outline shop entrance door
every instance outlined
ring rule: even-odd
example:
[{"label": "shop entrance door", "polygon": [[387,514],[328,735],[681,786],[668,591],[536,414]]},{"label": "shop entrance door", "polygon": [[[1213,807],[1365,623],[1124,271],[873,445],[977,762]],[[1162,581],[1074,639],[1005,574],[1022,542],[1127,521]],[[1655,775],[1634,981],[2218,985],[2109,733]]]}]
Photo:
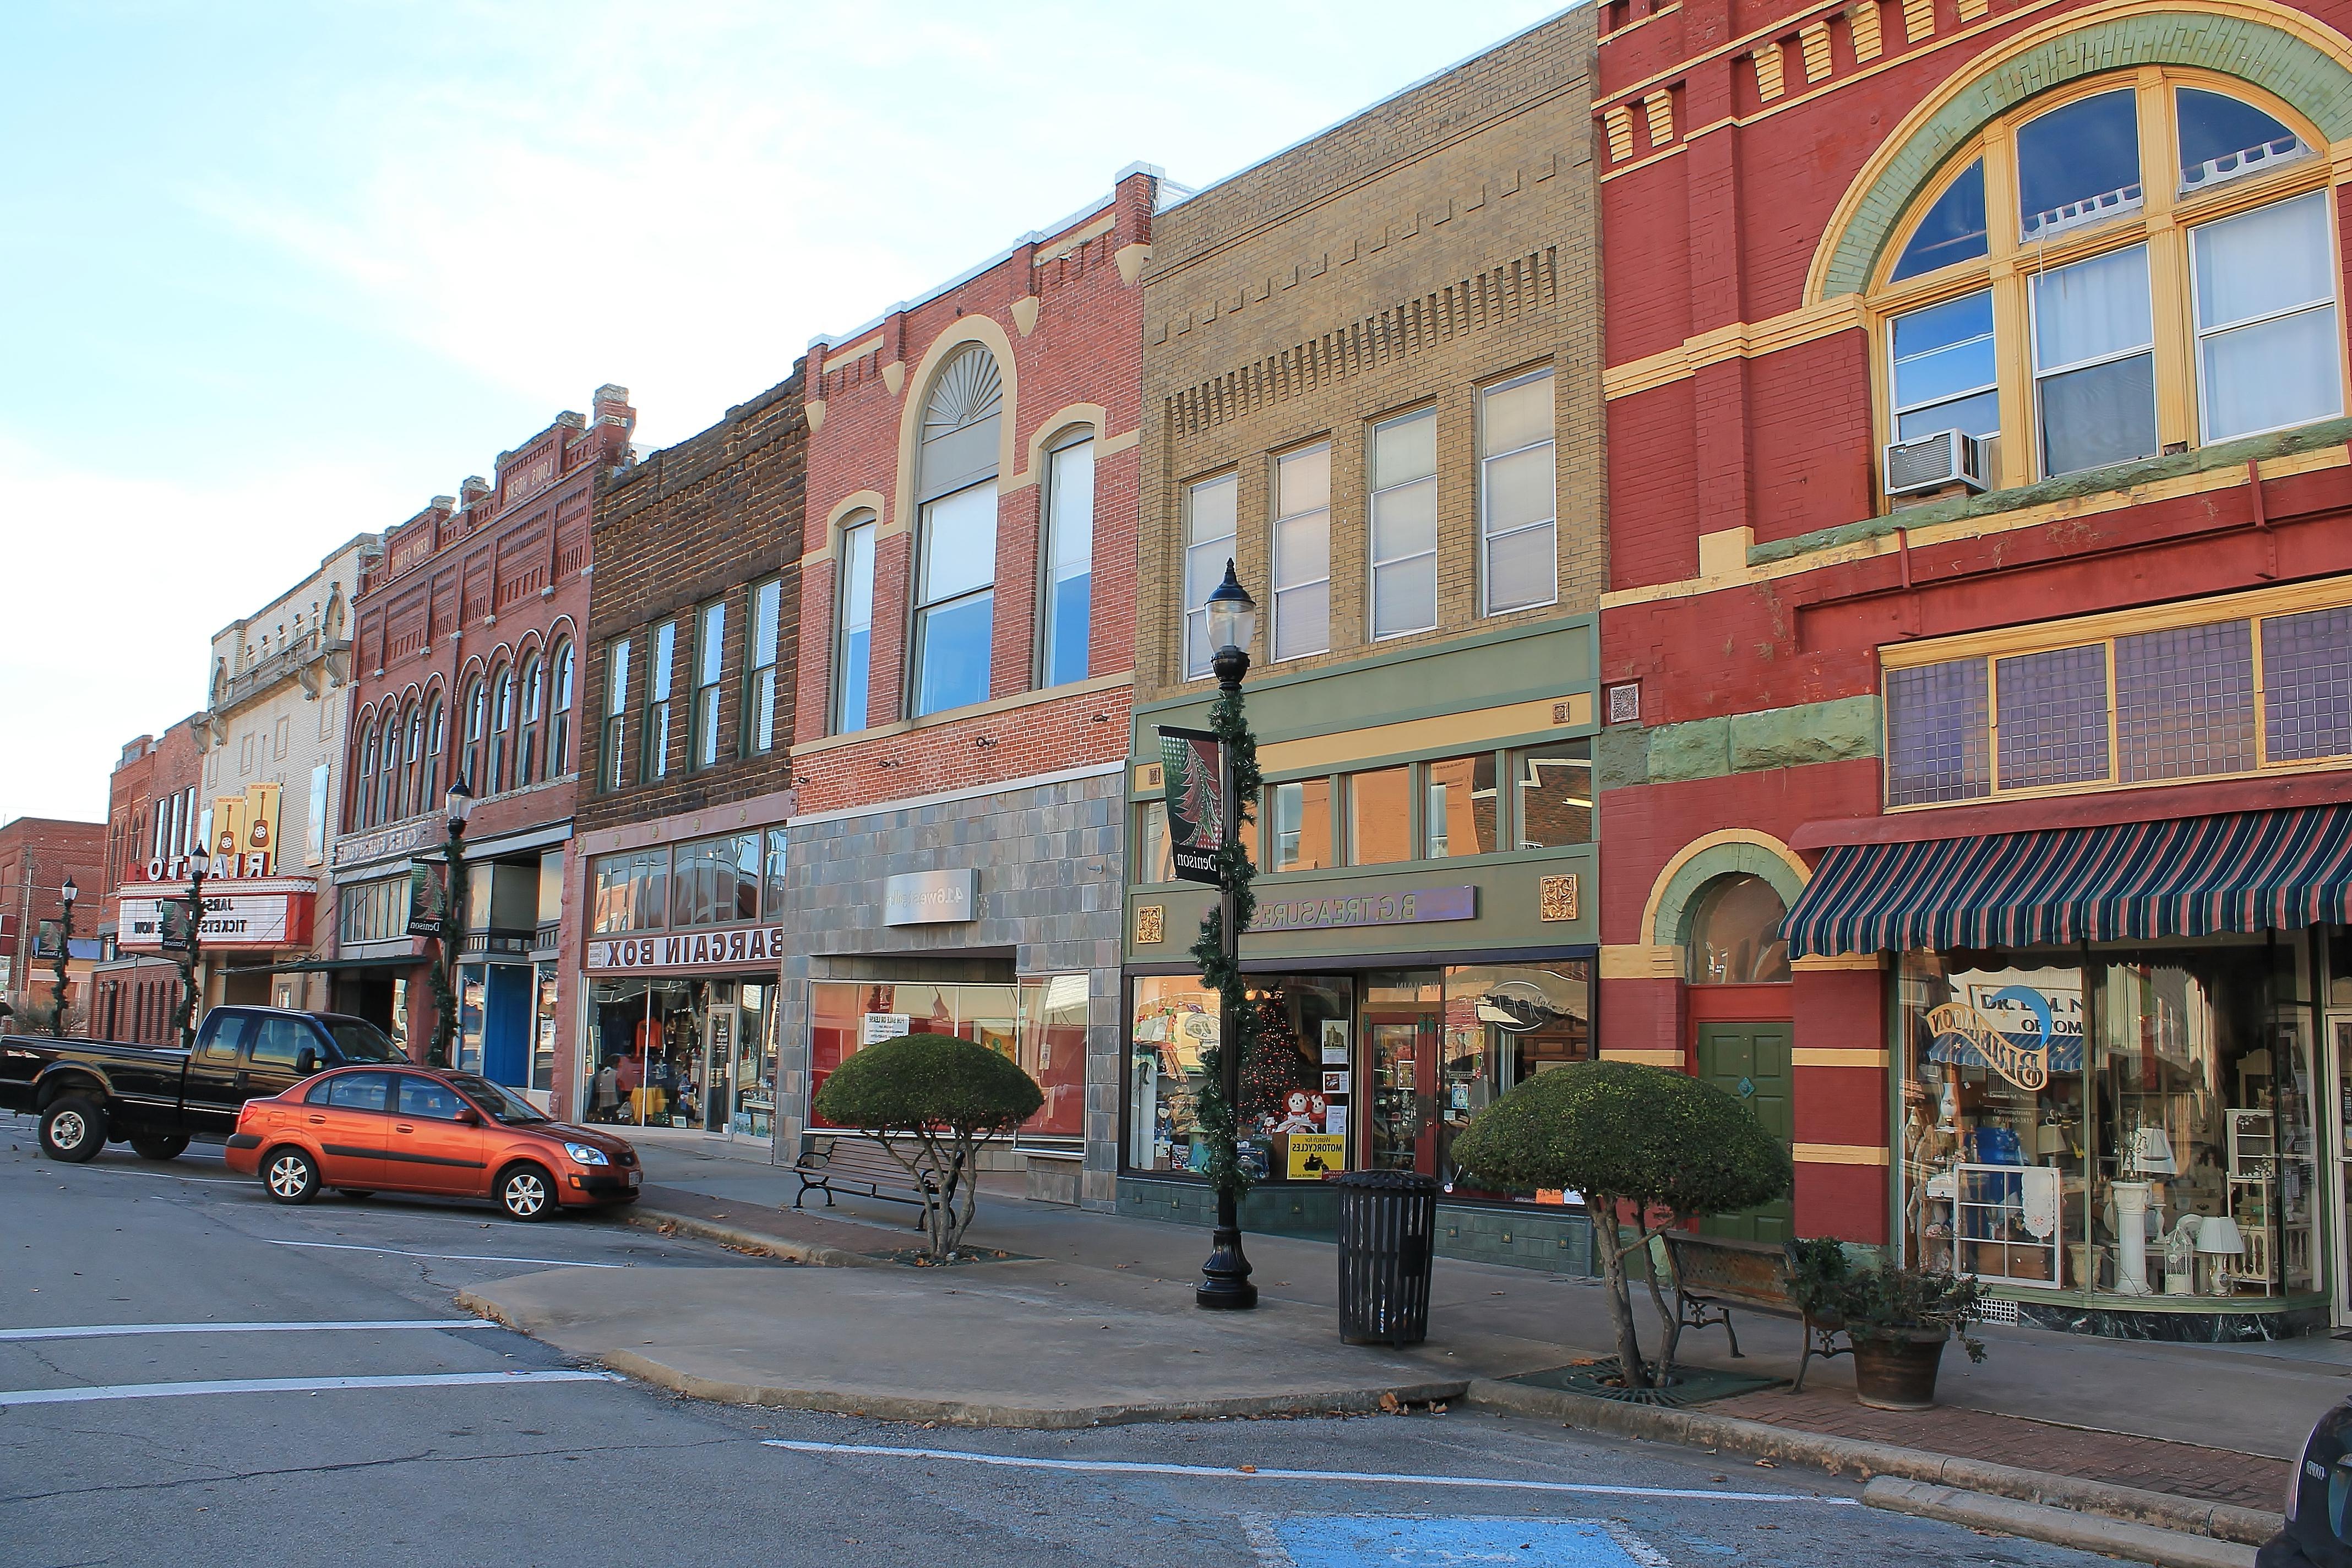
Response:
[{"label": "shop entrance door", "polygon": [[[1697,1076],[1738,1099],[1785,1147],[1793,1145],[1793,1117],[1790,1062],[1793,1026],[1787,1022],[1700,1023],[1696,1031]],[[1793,1205],[1786,1199],[1732,1215],[1708,1216],[1702,1224],[1706,1235],[1780,1244],[1793,1235]]]},{"label": "shop entrance door", "polygon": [[2337,1014],[2328,1018],[2329,1061],[2324,1081],[2333,1089],[2328,1101],[2320,1108],[2322,1146],[2334,1173],[2322,1184],[2329,1189],[2332,1226],[2336,1249],[2333,1318],[2336,1328],[2352,1328],[2352,1015]]},{"label": "shop entrance door", "polygon": [[709,1006],[704,1035],[706,1056],[700,1088],[703,1104],[698,1108],[702,1128],[709,1134],[723,1136],[730,1134],[737,1040],[740,1021],[739,1011],[731,1000],[721,1002],[716,998],[721,994],[731,997],[734,986],[723,983],[711,987],[715,998]]}]

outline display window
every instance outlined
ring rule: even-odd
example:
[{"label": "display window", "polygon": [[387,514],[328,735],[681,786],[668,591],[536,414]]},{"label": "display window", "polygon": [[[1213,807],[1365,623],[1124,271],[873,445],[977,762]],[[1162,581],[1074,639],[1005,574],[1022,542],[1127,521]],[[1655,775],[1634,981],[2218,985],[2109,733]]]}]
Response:
[{"label": "display window", "polygon": [[2231,1302],[2317,1289],[2312,994],[2308,944],[2298,933],[2088,949],[1907,953],[1902,960],[1896,1005],[1902,1059],[1900,1184],[1904,1244],[1915,1262],[1976,1274],[1990,1284],[2130,1299],[2194,1296]]},{"label": "display window", "polygon": [[590,987],[588,1036],[583,1060],[583,1115],[587,1121],[759,1138],[773,1135],[775,1060],[773,990],[764,983],[724,979],[596,980]]},{"label": "display window", "polygon": [[1040,1110],[1017,1131],[1022,1142],[1076,1141],[1084,1134],[1086,1037],[1091,1000],[1087,974],[1026,976],[1013,984],[916,984],[821,981],[811,984],[810,1123],[820,1128],[832,1125],[814,1110],[815,1097],[833,1072],[856,1051],[886,1039],[916,1033],[940,1034],[973,1041],[1013,1059],[1037,1082],[1045,1097]]}]

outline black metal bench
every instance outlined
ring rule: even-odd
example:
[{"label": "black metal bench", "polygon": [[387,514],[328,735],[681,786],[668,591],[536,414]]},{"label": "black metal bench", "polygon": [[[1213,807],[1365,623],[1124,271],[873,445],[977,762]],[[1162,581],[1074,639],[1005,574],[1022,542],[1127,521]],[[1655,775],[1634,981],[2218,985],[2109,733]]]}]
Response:
[{"label": "black metal bench", "polygon": [[1791,1287],[1791,1259],[1786,1246],[1701,1236],[1690,1232],[1668,1231],[1664,1238],[1679,1323],[1684,1328],[1702,1329],[1718,1324],[1726,1329],[1733,1357],[1743,1359],[1731,1315],[1732,1307],[1801,1321],[1805,1347],[1790,1393],[1801,1392],[1810,1360],[1817,1355],[1826,1359],[1848,1353],[1851,1347],[1837,1344],[1843,1322],[1810,1314],[1797,1303]]},{"label": "black metal bench", "polygon": [[801,1150],[792,1168],[801,1183],[793,1206],[799,1210],[809,1189],[824,1192],[829,1207],[833,1206],[835,1190],[921,1208],[935,1187],[927,1175],[919,1180],[877,1139],[861,1135],[803,1132]]}]

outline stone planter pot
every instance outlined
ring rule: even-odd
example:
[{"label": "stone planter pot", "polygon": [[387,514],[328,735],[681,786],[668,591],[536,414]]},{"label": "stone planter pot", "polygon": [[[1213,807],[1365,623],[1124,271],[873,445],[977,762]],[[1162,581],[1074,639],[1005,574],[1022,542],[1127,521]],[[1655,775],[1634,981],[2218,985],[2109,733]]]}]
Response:
[{"label": "stone planter pot", "polygon": [[1865,1406],[1893,1410],[1925,1410],[1934,1406],[1937,1374],[1949,1331],[1946,1327],[1916,1329],[1853,1329],[1851,1332],[1857,1398]]}]

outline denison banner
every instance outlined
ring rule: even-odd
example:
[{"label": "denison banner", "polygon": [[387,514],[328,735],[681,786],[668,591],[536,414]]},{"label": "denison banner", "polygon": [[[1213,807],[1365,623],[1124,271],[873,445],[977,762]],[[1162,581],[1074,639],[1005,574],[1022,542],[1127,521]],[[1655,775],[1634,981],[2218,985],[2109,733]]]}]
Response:
[{"label": "denison banner", "polygon": [[1165,813],[1174,870],[1180,879],[1216,886],[1220,884],[1214,856],[1224,837],[1222,743],[1213,732],[1162,728],[1158,731],[1163,761]]}]

